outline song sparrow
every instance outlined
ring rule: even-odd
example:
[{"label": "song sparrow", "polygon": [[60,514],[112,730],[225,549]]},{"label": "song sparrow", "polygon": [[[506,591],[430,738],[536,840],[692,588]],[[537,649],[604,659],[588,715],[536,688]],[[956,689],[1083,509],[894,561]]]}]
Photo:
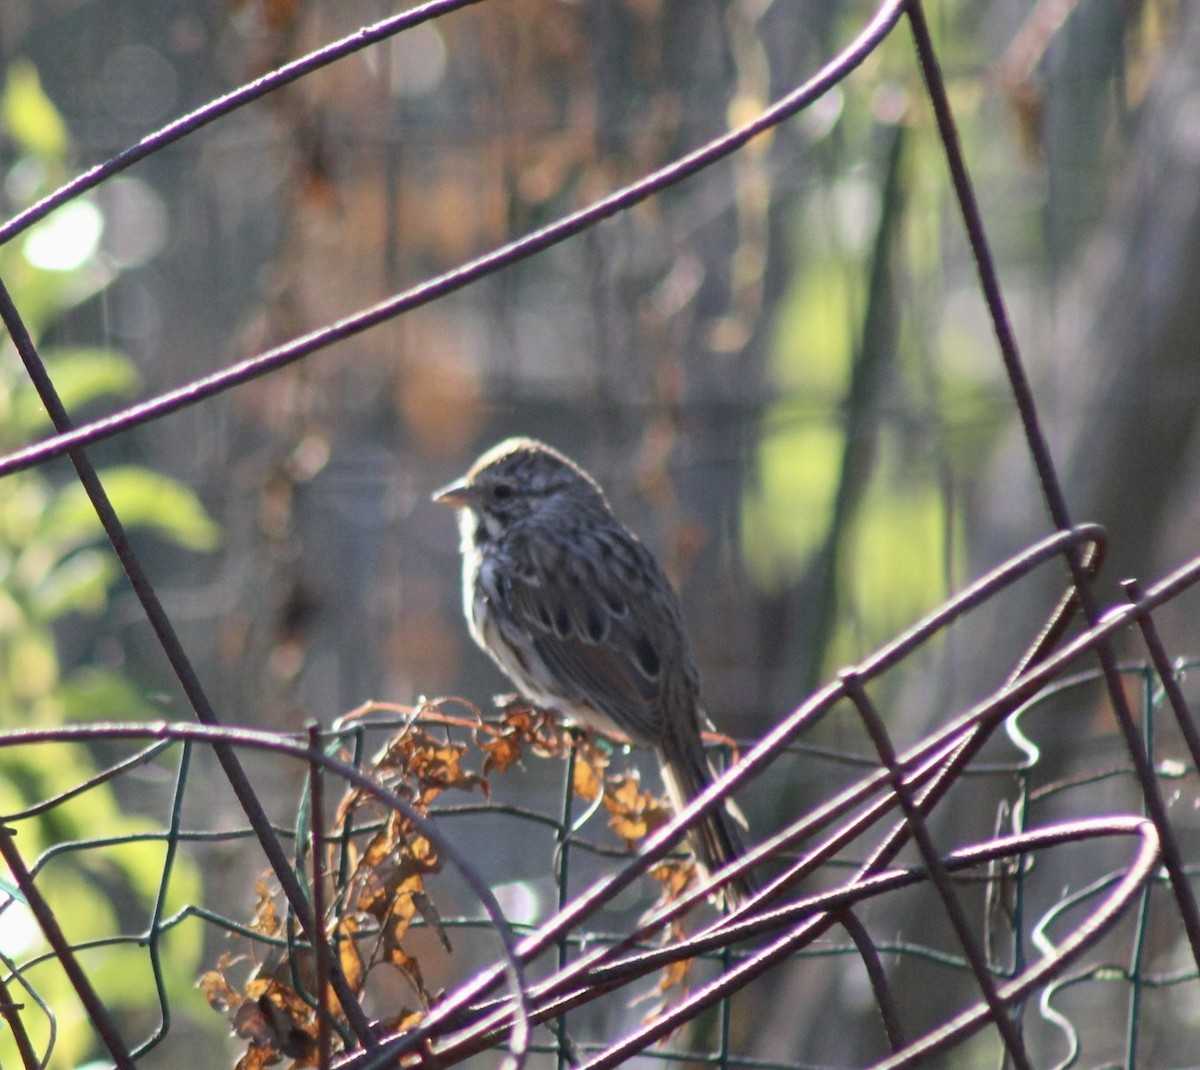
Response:
[{"label": "song sparrow", "polygon": [[[506,440],[483,454],[460,480],[438,492],[433,500],[459,508],[465,614],[472,637],[527,698],[586,727],[617,731],[656,751],[671,800],[678,811],[710,784],[713,773],[701,745],[701,727],[708,723],[699,700],[699,680],[676,596],[653,555],[615,517],[597,482],[571,460],[540,442],[519,438]],[[741,844],[725,813],[714,809],[688,838],[702,869],[716,870],[742,852]],[[735,904],[748,896],[751,885],[743,879],[727,889],[726,900]],[[728,811],[744,825],[734,806]]]}]

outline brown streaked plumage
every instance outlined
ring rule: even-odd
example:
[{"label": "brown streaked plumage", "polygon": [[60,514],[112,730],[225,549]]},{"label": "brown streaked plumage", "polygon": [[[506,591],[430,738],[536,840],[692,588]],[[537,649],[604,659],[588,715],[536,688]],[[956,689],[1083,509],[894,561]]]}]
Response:
[{"label": "brown streaked plumage", "polygon": [[[585,726],[619,732],[657,752],[673,805],[679,810],[707,787],[714,775],[703,750],[700,731],[708,723],[699,698],[699,680],[676,595],[651,552],[615,518],[599,486],[583,469],[555,450],[533,439],[508,439],[483,454],[462,479],[438,492],[433,499],[460,510],[464,611],[472,637],[527,698]],[[703,869],[716,871],[742,852],[740,841],[726,814],[716,809],[693,831],[689,841]],[[726,889],[735,903],[749,896],[750,884],[742,879]]]}]

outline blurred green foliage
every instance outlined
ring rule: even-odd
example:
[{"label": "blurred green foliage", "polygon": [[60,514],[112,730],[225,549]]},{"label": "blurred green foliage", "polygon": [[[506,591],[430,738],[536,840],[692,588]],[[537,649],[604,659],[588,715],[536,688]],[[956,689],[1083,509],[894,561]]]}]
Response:
[{"label": "blurred green foliage", "polygon": [[[58,484],[36,468],[0,479],[0,708],[5,728],[44,727],[94,719],[143,720],[159,716],[130,681],[114,668],[91,664],[64,671],[56,644],[54,626],[69,615],[102,611],[122,573],[82,488],[73,481]],[[139,815],[110,783],[99,783],[37,815],[19,817],[28,807],[88,783],[100,766],[88,747],[39,745],[0,749],[0,811],[18,832],[17,842],[27,863],[40,866],[39,885],[73,945],[102,940],[145,924],[167,881],[166,910],[199,900],[200,874],[196,866],[176,857],[166,873],[167,846],[159,835],[164,822]],[[41,342],[62,314],[107,285],[116,274],[98,253],[104,218],[97,207],[84,201],[61,209],[0,251],[0,271],[36,342]],[[21,61],[8,69],[0,111],[8,137],[21,151],[6,177],[9,210],[29,204],[63,177],[69,146],[66,128],[29,63]],[[217,544],[218,530],[192,492],[176,482],[139,465],[103,469],[99,474],[123,523],[201,552]],[[102,399],[129,395],[138,384],[138,372],[124,355],[110,348],[55,348],[47,343],[41,351],[64,404],[73,412]],[[150,955],[143,946],[100,944],[81,958],[109,1009],[144,1017],[157,1003]],[[22,974],[54,1014],[57,1030],[51,1066],[75,1066],[94,1053],[92,1030],[58,964],[50,957]],[[0,451],[11,451],[54,431],[11,343],[0,349]],[[44,952],[45,944],[9,880],[3,879],[0,948],[10,960],[25,961]],[[201,935],[197,928],[179,927],[165,943],[164,982],[172,999],[190,989],[201,959]],[[51,1027],[27,998],[24,1021],[38,1051],[45,1051]],[[0,1032],[0,1066],[20,1065],[10,1032]],[[71,845],[94,838],[109,843],[76,851]]]},{"label": "blurred green foliage", "polygon": [[[881,645],[938,604],[964,581],[967,565],[963,535],[973,492],[1005,421],[1000,372],[985,331],[964,330],[961,310],[928,297],[975,286],[972,266],[963,274],[948,262],[947,221],[955,219],[945,170],[932,173],[926,164],[940,156],[935,132],[923,105],[907,39],[887,43],[863,76],[843,83],[841,117],[815,147],[830,176],[797,202],[788,246],[795,269],[774,314],[767,374],[769,396],[742,514],[742,545],[747,571],[765,593],[803,590],[805,613],[814,623],[800,645],[813,644],[806,687]],[[978,114],[979,94],[962,109],[968,124]],[[949,309],[942,317],[928,315],[928,308]]]}]

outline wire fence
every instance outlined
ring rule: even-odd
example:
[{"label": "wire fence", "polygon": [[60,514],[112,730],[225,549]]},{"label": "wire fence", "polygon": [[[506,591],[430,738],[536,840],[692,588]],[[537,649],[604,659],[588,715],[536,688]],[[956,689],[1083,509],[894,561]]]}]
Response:
[{"label": "wire fence", "polygon": [[[855,1029],[861,1066],[998,1065],[1176,1065],[1193,1061],[1200,925],[1195,896],[1195,785],[1200,739],[1186,696],[1189,662],[1173,656],[1156,614],[1200,579],[1200,558],[1146,587],[1128,583],[1126,605],[1100,607],[1092,584],[1105,552],[1104,532],[1071,517],[1011,330],[922,6],[912,0],[884,2],[841,54],[750,122],[590,206],[332,325],[99,420],[74,427],[10,293],[0,286],[0,315],[58,433],[0,459],[0,478],[66,456],[92,503],[195,715],[195,723],[102,721],[0,732],[6,767],[19,777],[26,755],[86,753],[93,764],[73,788],[3,817],[0,850],[8,871],[0,917],[26,912],[40,935],[27,951],[4,950],[0,1005],[14,1055],[26,1069],[49,1063],[64,1018],[84,1014],[106,1059],[127,1068],[175,1051],[172,1008],[194,981],[165,970],[172,942],[195,930],[227,936],[227,950],[200,977],[202,996],[229,1019],[243,1068],[279,1063],[352,1069],[540,1059],[598,1070],[638,1058],[721,1066],[798,1068],[784,1037],[762,1034],[763,1008],[803,992],[808,978],[834,968],[847,994],[819,1029]],[[87,448],[323,350],[560,242],[717,162],[811,105],[863,62],[903,23],[912,36],[1006,374],[1055,532],[980,579],[929,617],[813,694],[763,738],[737,747],[725,774],[681,815],[670,815],[631,770],[626,748],[575,738],[540,712],[515,704],[488,718],[458,699],[401,709],[372,705],[302,736],[224,726],[88,457]],[[1005,680],[925,738],[894,739],[885,708],[922,670],[921,654],[950,628],[1042,571],[1066,567],[1070,588]],[[440,0],[358,31],[168,125],[0,227],[1,243],[140,160],[288,83],[467,3]],[[690,822],[757,782],[783,798],[797,764],[830,789],[818,804],[786,815],[729,870],[698,880],[681,845]],[[468,846],[481,828],[529,851],[534,868],[500,884],[479,869]],[[144,828],[109,828],[96,801],[101,787],[157,799],[161,817]],[[71,910],[92,910],[76,874],[115,886],[111,935],[79,941]],[[305,792],[280,819],[254,786],[262,762],[303,769]],[[562,762],[562,792],[549,804],[524,798],[513,770],[543,759]],[[715,887],[746,869],[761,889],[751,901],[723,915],[705,905]],[[938,833],[947,810],[967,808],[984,827],[976,838],[947,844]],[[1064,708],[1109,726],[1086,753],[1061,722]],[[134,889],[114,857],[148,849],[153,884]],[[250,843],[262,863],[216,880],[230,846]],[[228,907],[230,887],[256,887],[257,911],[249,920]],[[1114,637],[1139,632],[1144,656],[1118,663]],[[1043,756],[1050,746],[1073,755],[1064,775]],[[154,997],[131,1009],[124,997],[132,988]]]}]

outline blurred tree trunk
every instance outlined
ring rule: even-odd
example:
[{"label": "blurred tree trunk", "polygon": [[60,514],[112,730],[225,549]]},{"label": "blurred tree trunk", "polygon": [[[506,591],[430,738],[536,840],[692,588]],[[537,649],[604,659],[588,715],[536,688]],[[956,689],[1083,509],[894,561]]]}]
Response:
[{"label": "blurred tree trunk", "polygon": [[[1169,522],[1194,499],[1194,460],[1189,453],[1200,401],[1200,188],[1196,178],[1200,152],[1194,103],[1200,93],[1200,72],[1195,61],[1200,45],[1200,7],[1180,5],[1175,43],[1161,56],[1155,81],[1142,107],[1104,218],[1081,252],[1056,305],[1050,347],[1029,352],[1028,359],[1043,400],[1043,423],[1053,431],[1051,444],[1074,520],[1096,520],[1107,527],[1112,546],[1105,574],[1111,581],[1127,575],[1147,576],[1174,563],[1191,540],[1180,543]],[[981,504],[977,560],[982,567],[1046,528],[1046,511],[1028,475],[1024,442],[1015,433],[996,465],[994,492]]]}]

